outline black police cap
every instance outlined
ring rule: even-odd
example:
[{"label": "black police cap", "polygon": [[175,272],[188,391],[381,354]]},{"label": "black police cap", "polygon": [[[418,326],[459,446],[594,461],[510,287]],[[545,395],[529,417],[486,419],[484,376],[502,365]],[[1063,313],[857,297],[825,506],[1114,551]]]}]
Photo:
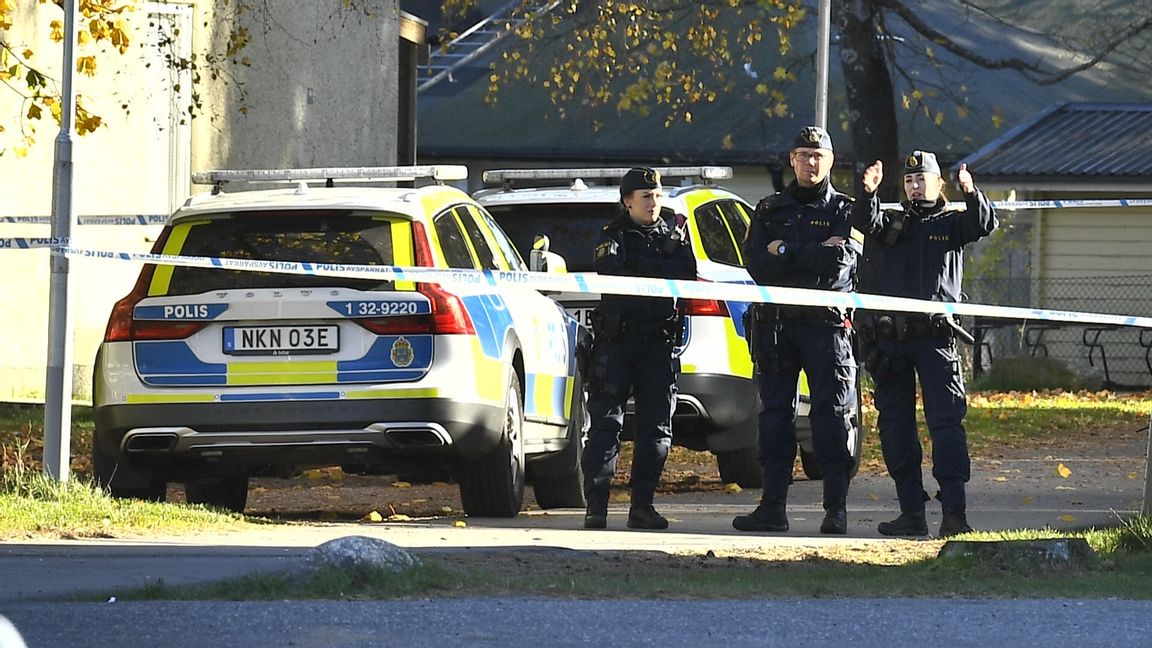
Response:
[{"label": "black police cap", "polygon": [[793,145],[793,149],[800,148],[817,148],[833,150],[832,142],[830,136],[826,130],[818,126],[807,126],[800,131],[794,139]]},{"label": "black police cap", "polygon": [[639,167],[631,169],[622,176],[620,184],[620,194],[622,199],[630,194],[632,191],[646,189],[654,189],[661,186],[661,177],[659,172],[651,168],[645,167]]},{"label": "black police cap", "polygon": [[915,150],[906,158],[904,166],[904,174],[921,173],[930,173],[942,176],[941,170],[935,154],[933,153],[920,150]]}]

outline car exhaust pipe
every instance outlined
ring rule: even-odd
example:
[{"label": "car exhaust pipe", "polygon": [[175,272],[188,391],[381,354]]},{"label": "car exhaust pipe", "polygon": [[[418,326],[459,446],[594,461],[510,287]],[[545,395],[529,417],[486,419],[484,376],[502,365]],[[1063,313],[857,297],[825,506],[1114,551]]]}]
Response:
[{"label": "car exhaust pipe", "polygon": [[129,453],[156,453],[171,452],[176,446],[178,439],[177,435],[173,433],[140,433],[129,436],[125,444],[125,451]]}]

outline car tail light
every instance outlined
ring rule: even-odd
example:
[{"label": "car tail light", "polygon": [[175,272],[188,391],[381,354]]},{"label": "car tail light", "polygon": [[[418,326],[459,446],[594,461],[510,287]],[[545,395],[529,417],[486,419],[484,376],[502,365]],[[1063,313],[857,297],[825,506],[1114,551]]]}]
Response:
[{"label": "car tail light", "polygon": [[[447,291],[440,285],[428,283],[417,283],[417,291],[428,297],[431,303],[432,334],[475,334],[473,323],[459,296]],[[413,222],[413,235],[414,259],[417,267],[434,267],[434,261],[429,240],[423,223]]]},{"label": "car tail light", "polygon": [[729,310],[725,302],[719,300],[705,299],[698,299],[684,298],[679,301],[679,309],[683,315],[700,316],[718,316],[725,317],[729,316]]},{"label": "car tail light", "polygon": [[373,333],[381,335],[397,335],[430,334],[434,333],[432,317],[425,315],[411,316],[353,319],[352,321]]},{"label": "car tail light", "polygon": [[150,340],[183,339],[205,327],[209,322],[199,321],[134,320],[133,315],[136,304],[147,296],[148,287],[151,283],[155,269],[155,265],[145,265],[132,290],[128,295],[116,302],[111,311],[104,338],[104,342],[118,342],[138,340]]}]

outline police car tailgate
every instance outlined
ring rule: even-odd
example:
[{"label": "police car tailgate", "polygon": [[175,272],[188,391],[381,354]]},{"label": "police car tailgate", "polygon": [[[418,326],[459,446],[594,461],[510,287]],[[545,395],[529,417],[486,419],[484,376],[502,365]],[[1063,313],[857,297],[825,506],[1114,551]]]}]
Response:
[{"label": "police car tailgate", "polygon": [[138,332],[133,342],[134,359],[138,375],[145,384],[166,387],[191,387],[221,385],[302,385],[408,381],[420,380],[431,366],[433,346],[430,299],[417,292],[367,292],[341,288],[223,290],[176,297],[151,297],[140,301],[133,310],[133,328]]}]

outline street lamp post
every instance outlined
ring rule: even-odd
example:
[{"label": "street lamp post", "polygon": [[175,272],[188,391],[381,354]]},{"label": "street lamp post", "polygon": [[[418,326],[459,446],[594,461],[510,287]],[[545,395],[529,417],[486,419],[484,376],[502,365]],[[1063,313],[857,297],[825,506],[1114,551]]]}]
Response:
[{"label": "street lamp post", "polygon": [[[44,435],[43,469],[55,480],[63,482],[69,479],[71,430],[72,376],[72,322],[69,304],[69,260],[62,251],[54,249],[50,251],[50,278],[47,365],[45,386]],[[70,240],[75,211],[72,198],[73,178],[73,143],[75,132],[75,90],[73,84],[77,38],[75,26],[76,0],[63,0],[64,30],[61,103],[61,128],[55,144],[55,161],[53,171],[53,185],[51,235],[57,239]]]}]

